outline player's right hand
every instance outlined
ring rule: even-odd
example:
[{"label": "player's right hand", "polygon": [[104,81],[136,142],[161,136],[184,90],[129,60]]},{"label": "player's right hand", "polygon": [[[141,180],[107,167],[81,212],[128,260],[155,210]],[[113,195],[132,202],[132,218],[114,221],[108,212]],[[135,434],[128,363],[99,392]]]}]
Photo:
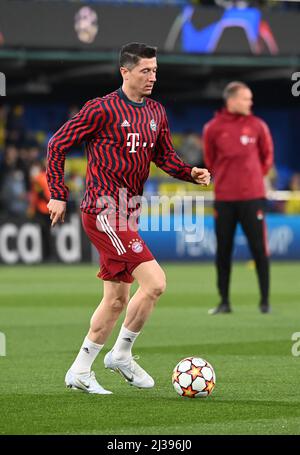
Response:
[{"label": "player's right hand", "polygon": [[54,227],[57,223],[58,222],[64,223],[64,221],[66,210],[66,201],[63,201],[52,199],[51,198],[47,206],[47,207],[49,211],[51,223],[51,227]]},{"label": "player's right hand", "polygon": [[208,186],[210,182],[211,178],[211,175],[207,169],[203,168],[193,167],[191,171],[191,177],[193,178],[195,182],[204,186]]}]

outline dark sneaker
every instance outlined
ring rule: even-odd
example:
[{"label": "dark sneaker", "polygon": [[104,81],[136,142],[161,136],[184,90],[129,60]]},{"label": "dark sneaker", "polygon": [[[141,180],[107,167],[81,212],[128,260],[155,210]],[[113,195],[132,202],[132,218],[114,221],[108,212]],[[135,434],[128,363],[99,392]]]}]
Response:
[{"label": "dark sneaker", "polygon": [[259,306],[260,312],[263,313],[269,313],[271,312],[271,308],[269,304],[270,303],[265,302],[261,302]]},{"label": "dark sneaker", "polygon": [[213,315],[221,313],[231,313],[232,311],[229,304],[221,303],[216,307],[214,308],[209,310],[208,313],[208,314]]}]

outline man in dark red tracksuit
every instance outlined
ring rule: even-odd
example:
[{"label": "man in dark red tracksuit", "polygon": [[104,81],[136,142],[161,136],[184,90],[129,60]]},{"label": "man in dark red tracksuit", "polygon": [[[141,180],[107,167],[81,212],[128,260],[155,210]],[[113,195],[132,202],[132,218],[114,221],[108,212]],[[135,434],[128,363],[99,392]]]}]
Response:
[{"label": "man in dark red tracksuit", "polygon": [[240,82],[232,82],[226,86],[223,95],[226,106],[214,116],[204,127],[204,154],[205,164],[214,177],[215,195],[215,227],[217,242],[216,264],[217,270],[217,281],[221,302],[216,308],[210,310],[210,314],[227,313],[231,311],[229,295],[229,287],[233,241],[237,223],[240,223],[247,238],[251,252],[255,261],[259,284],[260,294],[260,311],[266,313],[270,311],[269,300],[269,263],[264,212],[265,193],[264,178],[273,164],[273,143],[268,127],[262,120],[251,113],[252,99],[252,93],[248,86]]}]

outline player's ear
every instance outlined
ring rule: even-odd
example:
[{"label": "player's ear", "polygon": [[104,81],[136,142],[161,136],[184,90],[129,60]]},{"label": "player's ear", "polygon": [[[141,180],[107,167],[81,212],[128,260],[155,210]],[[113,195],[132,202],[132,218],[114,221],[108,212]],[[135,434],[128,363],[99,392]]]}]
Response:
[{"label": "player's ear", "polygon": [[128,68],[124,67],[120,67],[120,72],[124,80],[128,80],[129,72]]}]

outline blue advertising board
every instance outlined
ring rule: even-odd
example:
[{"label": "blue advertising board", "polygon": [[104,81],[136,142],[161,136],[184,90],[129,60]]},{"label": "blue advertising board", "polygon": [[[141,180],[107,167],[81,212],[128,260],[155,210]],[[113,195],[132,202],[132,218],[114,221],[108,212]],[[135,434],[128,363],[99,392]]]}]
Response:
[{"label": "blue advertising board", "polygon": [[[212,216],[206,216],[204,219],[204,231],[194,235],[184,229],[177,231],[173,230],[169,231],[141,231],[141,235],[157,259],[162,260],[178,261],[205,260],[213,260],[215,255],[216,247],[216,242],[214,230],[214,221]],[[270,214],[266,218],[268,234],[268,242],[270,254],[272,259],[281,260],[300,260],[300,216]],[[239,225],[235,235],[233,259],[237,260],[249,260],[251,256],[245,237]]]},{"label": "blue advertising board", "polygon": [[[216,248],[216,242],[214,230],[214,221],[212,216],[204,216],[168,217],[156,216],[152,213],[150,217],[140,217],[140,233],[157,259],[163,261],[210,261],[214,260]],[[38,223],[12,219],[0,221],[0,264],[8,264],[13,265],[18,263],[33,264],[42,263],[45,259],[42,246],[43,234]],[[94,261],[98,262],[98,254],[83,231],[80,218],[77,213],[68,216],[64,224],[57,227],[51,231],[51,242],[52,260],[65,263],[77,263]],[[269,248],[272,260],[300,260],[300,216],[279,215],[269,214],[267,218]],[[239,226],[235,237],[233,258],[237,260],[247,260],[251,258],[246,239]]]}]

